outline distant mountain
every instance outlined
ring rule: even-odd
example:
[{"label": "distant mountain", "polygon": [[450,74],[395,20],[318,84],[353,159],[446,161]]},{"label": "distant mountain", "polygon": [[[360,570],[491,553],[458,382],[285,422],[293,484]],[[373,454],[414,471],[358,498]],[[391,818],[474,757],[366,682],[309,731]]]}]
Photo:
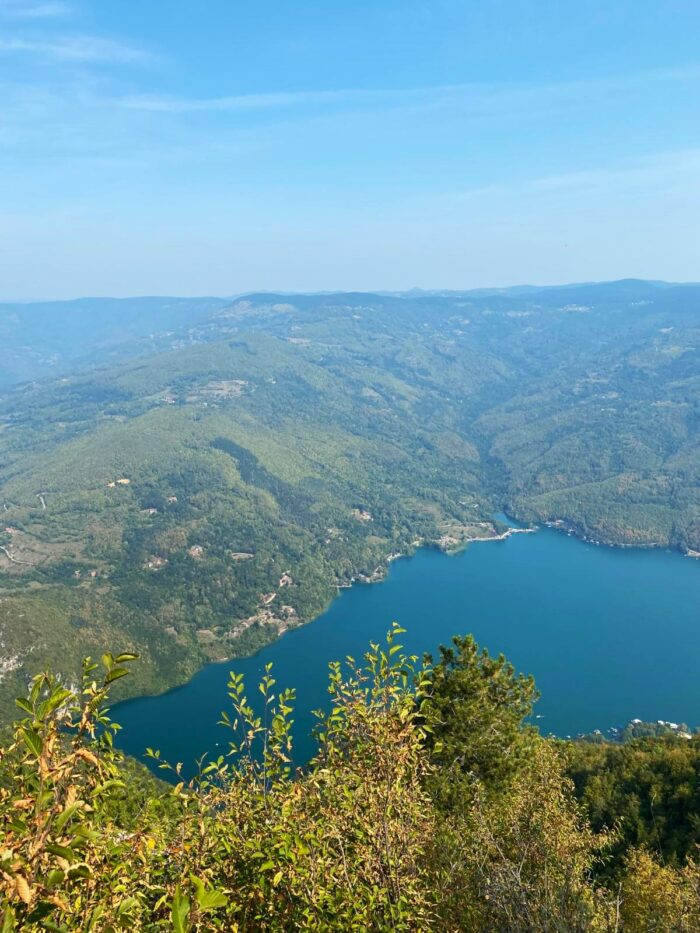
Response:
[{"label": "distant mountain", "polygon": [[[0,390],[17,383],[61,375],[182,345],[191,340],[191,330],[214,319],[217,312],[241,300],[222,297],[140,297],[120,299],[98,297],[61,301],[30,301],[0,302],[0,340],[3,350],[0,366]],[[543,287],[528,285],[460,291],[413,289],[407,292],[387,292],[365,295],[369,302],[399,298],[405,302],[447,299],[476,301],[501,298],[555,306],[559,303],[592,301],[599,305],[624,301],[657,301],[661,291],[673,290],[673,296],[667,294],[663,300],[682,303],[685,295],[693,302],[697,287],[639,280],[623,280],[616,282]],[[356,301],[364,294],[322,292],[309,295],[260,293],[242,297],[258,306],[301,302],[305,308],[330,306],[342,301]]]},{"label": "distant mountain", "polygon": [[123,299],[103,298],[84,298],[70,301],[0,303],[0,344],[3,350],[0,366],[0,388],[17,382],[44,377],[148,351],[154,335],[169,331],[182,331],[216,309],[227,304],[229,300],[216,298],[175,298],[148,297]]},{"label": "distant mountain", "polygon": [[629,288],[645,289],[649,286],[653,288],[667,288],[676,287],[674,283],[670,283],[658,280],[648,280],[630,279],[599,283],[579,283],[562,285],[552,285],[542,286],[526,284],[513,286],[472,289],[468,290],[450,290],[440,289],[430,290],[415,288],[402,292],[385,292],[379,293],[405,297],[463,297],[476,298],[503,295],[510,297],[528,297],[538,293],[563,289],[581,289],[595,285],[611,294],[618,292],[620,286],[623,290]]}]

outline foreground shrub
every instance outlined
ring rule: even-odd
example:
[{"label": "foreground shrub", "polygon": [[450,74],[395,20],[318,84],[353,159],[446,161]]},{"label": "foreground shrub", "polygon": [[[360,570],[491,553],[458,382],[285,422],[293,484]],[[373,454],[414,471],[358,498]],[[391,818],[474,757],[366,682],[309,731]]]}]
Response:
[{"label": "foreground shrub", "polygon": [[230,709],[221,720],[230,729],[230,752],[214,761],[201,761],[196,779],[184,782],[180,765],[161,762],[157,750],[148,752],[173,782],[164,785],[117,752],[107,706],[111,683],[125,675],[134,655],[104,656],[101,667],[86,661],[81,686],[70,689],[48,674],[34,679],[11,743],[0,751],[0,931],[202,931],[445,931],[523,933],[689,933],[700,928],[700,873],[692,859],[677,867],[664,865],[647,849],[628,849],[614,883],[600,869],[620,834],[591,829],[574,795],[561,744],[540,738],[525,722],[535,688],[503,661],[479,652],[471,639],[459,639],[435,667],[416,667],[395,642],[401,630],[394,627],[384,647],[373,645],[362,663],[330,666],[330,713],[319,717],[319,752],[303,771],[292,766],[293,690],[278,690],[270,667],[261,681],[262,713],[255,713],[240,676],[230,676]]},{"label": "foreground shrub", "polygon": [[384,650],[374,646],[363,663],[344,677],[336,664],[331,671],[332,711],[320,721],[320,751],[304,774],[291,773],[292,691],[277,692],[269,669],[261,684],[265,711],[261,718],[254,714],[238,676],[229,683],[233,712],[223,718],[232,730],[231,754],[203,766],[196,779],[145,801],[139,813],[129,806],[120,757],[113,747],[114,728],[105,709],[110,683],[123,674],[129,657],[104,658],[105,674],[98,684],[95,665],[86,663],[81,691],[70,691],[48,675],[35,679],[29,699],[19,703],[28,716],[16,726],[15,741],[2,752],[2,853],[4,930],[35,929],[110,931],[120,929],[228,930],[351,929],[421,930],[432,923],[430,869],[424,853],[433,832],[432,806],[422,783],[428,766],[418,719],[426,683],[423,673],[414,678],[413,661],[400,655],[391,635]]},{"label": "foreground shrub", "polygon": [[646,849],[633,849],[628,856],[620,888],[620,912],[622,928],[630,933],[696,933],[700,928],[700,872],[697,865],[691,862],[680,870],[663,865]]},{"label": "foreground shrub", "polygon": [[541,739],[534,744],[528,766],[521,769],[509,787],[497,796],[487,793],[478,781],[473,784],[469,807],[445,814],[439,836],[441,843],[443,910],[448,928],[475,931],[497,930],[528,931],[571,931],[604,930],[607,906],[592,884],[592,870],[607,842],[607,836],[593,834],[582,818],[568,782],[562,775],[562,761],[552,744]]}]

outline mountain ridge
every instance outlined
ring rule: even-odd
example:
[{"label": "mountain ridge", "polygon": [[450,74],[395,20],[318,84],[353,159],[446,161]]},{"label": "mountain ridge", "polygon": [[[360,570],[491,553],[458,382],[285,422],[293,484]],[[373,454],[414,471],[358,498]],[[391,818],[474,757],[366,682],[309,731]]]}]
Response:
[{"label": "mountain ridge", "polygon": [[0,714],[30,671],[50,657],[65,656],[65,676],[75,671],[81,654],[125,642],[145,656],[130,689],[149,693],[180,682],[206,660],[249,651],[319,613],[349,579],[379,577],[388,557],[428,542],[449,550],[498,531],[490,516],[501,509],[526,522],[559,521],[586,538],[611,544],[673,546],[685,552],[700,552],[700,286],[663,287],[625,282],[613,288],[552,290],[522,297],[418,298],[346,293],[313,296],[251,295],[209,308],[181,305],[184,327],[121,345],[119,358],[55,378],[19,383],[0,392],[0,547],[0,628],[3,640]]}]

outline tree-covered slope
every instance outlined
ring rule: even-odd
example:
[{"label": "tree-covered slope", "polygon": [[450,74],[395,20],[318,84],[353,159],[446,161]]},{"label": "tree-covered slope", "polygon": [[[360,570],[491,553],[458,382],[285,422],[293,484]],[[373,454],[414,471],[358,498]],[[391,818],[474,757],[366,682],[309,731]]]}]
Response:
[{"label": "tree-covered slope", "polygon": [[[322,610],[338,588],[358,575],[373,576],[391,553],[406,552],[420,541],[476,533],[485,517],[477,452],[461,437],[454,416],[431,387],[420,389],[379,367],[344,359],[338,372],[283,339],[255,332],[243,339],[202,345],[124,367],[15,393],[9,404],[3,443],[4,571],[5,600],[0,604],[6,653],[19,666],[6,672],[2,687],[16,691],[28,665],[60,656],[70,670],[81,652],[106,643],[114,624],[146,656],[141,686],[149,690],[178,681],[205,659],[249,650]],[[46,618],[46,637],[34,630],[29,638],[17,610],[21,599],[35,607],[33,618]],[[65,651],[56,650],[59,625]],[[464,373],[477,384],[482,377]]]},{"label": "tree-covered slope", "polygon": [[500,507],[525,520],[558,520],[607,543],[672,545],[700,551],[699,435],[700,385],[700,287],[626,282],[500,294],[251,296],[228,303],[182,305],[179,330],[160,303],[142,317],[153,329],[147,347],[99,324],[123,362],[9,388],[0,399],[0,614],[3,712],[32,669],[57,660],[71,676],[82,653],[118,643],[138,649],[144,658],[131,689],[151,691],[182,680],[202,662],[250,650],[316,614],[352,577],[380,575],[388,557],[428,541],[453,549],[471,538],[497,533],[490,516]]}]

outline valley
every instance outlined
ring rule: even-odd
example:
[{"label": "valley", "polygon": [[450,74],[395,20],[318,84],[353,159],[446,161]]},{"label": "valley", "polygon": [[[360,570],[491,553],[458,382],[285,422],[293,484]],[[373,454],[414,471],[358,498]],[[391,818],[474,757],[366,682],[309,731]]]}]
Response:
[{"label": "valley", "polygon": [[[0,631],[1,635],[0,714],[6,720],[29,675],[50,662],[74,678],[82,656],[119,647],[140,652],[143,660],[122,691],[151,694],[185,681],[205,662],[249,654],[288,630],[317,617],[352,579],[381,579],[390,557],[430,544],[450,552],[506,531],[492,516],[500,508],[525,523],[560,522],[581,537],[616,545],[673,547],[684,552],[700,550],[700,360],[700,288],[627,281],[516,293],[428,295],[254,295],[228,302],[192,299],[193,312],[180,328],[164,327],[162,299],[151,313],[143,302],[133,316],[145,340],[100,316],[101,335],[119,361],[106,363],[102,351],[73,362],[70,374],[26,382],[6,370],[0,406]],[[15,336],[26,340],[30,311]]]}]

